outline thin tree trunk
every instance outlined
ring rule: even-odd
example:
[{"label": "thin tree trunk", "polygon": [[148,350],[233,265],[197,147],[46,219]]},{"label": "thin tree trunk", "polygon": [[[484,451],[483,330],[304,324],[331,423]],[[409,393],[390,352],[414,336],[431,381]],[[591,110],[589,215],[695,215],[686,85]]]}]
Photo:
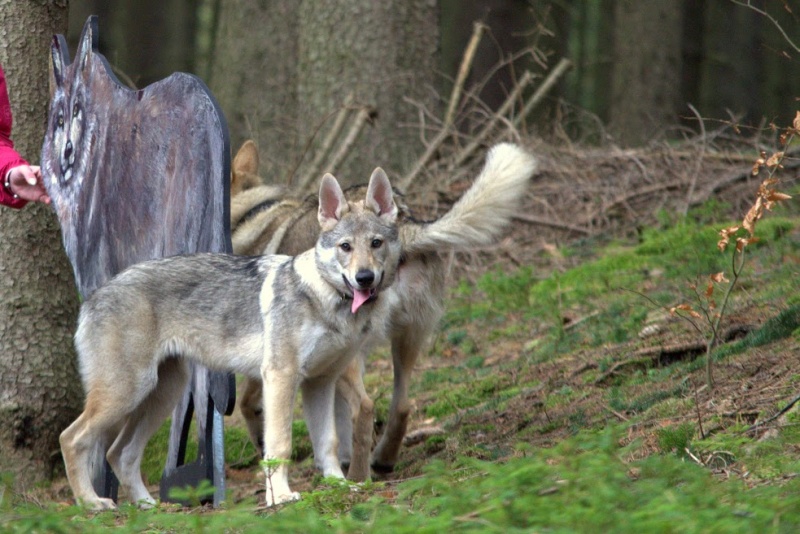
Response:
[{"label": "thin tree trunk", "polygon": [[426,0],[323,0],[312,2],[302,2],[299,7],[298,132],[304,142],[319,129],[318,139],[324,138],[324,132],[351,94],[354,106],[367,106],[375,111],[371,125],[364,130],[345,161],[337,168],[324,168],[348,183],[365,181],[376,166],[382,166],[391,177],[401,175],[425,149],[420,139],[418,104],[436,113],[437,100],[435,88],[439,38],[437,2]]},{"label": "thin tree trunk", "polygon": [[[54,467],[60,465],[58,435],[78,415],[82,400],[82,388],[78,375],[72,339],[76,322],[78,299],[71,268],[61,245],[56,216],[45,205],[29,205],[19,212],[0,206],[0,357],[0,453],[0,472],[11,472],[15,478],[15,488],[21,492],[38,481],[51,477]],[[6,75],[14,118],[13,140],[19,152],[32,163],[38,163],[46,122],[48,99],[48,72],[50,38],[55,33],[65,33],[67,28],[67,1],[23,2],[16,0],[0,0],[0,58]]]},{"label": "thin tree trunk", "polygon": [[612,131],[622,145],[640,145],[653,138],[664,133],[665,129],[677,124],[677,109],[680,95],[682,7],[681,0],[666,0],[647,2],[636,0],[617,0],[615,13],[614,74],[610,118]]},{"label": "thin tree trunk", "polygon": [[300,3],[296,0],[226,0],[220,4],[217,32],[209,85],[221,105],[229,126],[232,150],[236,151],[246,139],[254,139],[259,147],[262,175],[275,182],[284,180],[294,165],[298,150],[297,143],[297,11]]}]

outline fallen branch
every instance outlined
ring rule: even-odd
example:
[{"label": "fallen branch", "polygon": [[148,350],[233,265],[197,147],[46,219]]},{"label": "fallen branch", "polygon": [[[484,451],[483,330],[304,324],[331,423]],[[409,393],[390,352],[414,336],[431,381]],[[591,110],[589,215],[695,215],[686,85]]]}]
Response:
[{"label": "fallen branch", "polygon": [[532,79],[532,74],[528,71],[526,71],[515,86],[502,105],[489,121],[455,157],[452,163],[448,165],[448,170],[452,170],[459,167],[476,149],[482,145],[486,137],[492,132],[500,118],[507,115],[516,101]]},{"label": "fallen branch", "polygon": [[527,102],[518,116],[514,120],[514,125],[518,126],[539,103],[555,84],[572,65],[571,61],[563,57],[556,66],[548,75],[536,91]]},{"label": "fallen branch", "polygon": [[445,115],[444,124],[447,126],[452,125],[455,113],[466,78],[471,68],[477,48],[486,26],[480,22],[474,22],[473,32],[461,62],[455,83],[452,90],[447,111]]},{"label": "fallen branch", "polygon": [[299,184],[298,190],[302,191],[307,188],[310,182],[320,175],[323,160],[329,153],[333,145],[343,128],[347,118],[350,114],[353,101],[353,93],[350,93],[346,98],[342,107],[337,114],[335,121],[316,154],[314,159],[309,167],[301,184]]},{"label": "fallen branch", "polygon": [[407,447],[418,444],[426,440],[430,437],[444,434],[445,430],[439,426],[433,426],[418,429],[407,434],[403,439],[403,445]]},{"label": "fallen branch", "polygon": [[783,415],[791,409],[796,403],[800,402],[800,394],[794,398],[782,409],[772,416],[765,420],[752,425],[741,433],[748,433],[752,432],[765,425],[777,419]]},{"label": "fallen branch", "polygon": [[444,121],[438,133],[428,145],[425,152],[416,162],[411,171],[398,182],[399,187],[404,190],[408,190],[413,182],[425,167],[444,141],[450,135],[455,113],[466,78],[473,62],[477,46],[485,28],[483,24],[475,23],[472,36],[462,59],[457,78],[452,91]]},{"label": "fallen branch", "polygon": [[[362,107],[358,111],[343,141],[339,145],[337,150],[331,158],[328,164],[328,172],[334,172],[346,157],[352,148],[363,128],[374,112],[372,108],[366,107]],[[314,183],[322,177],[309,173],[303,178],[302,185],[298,190],[302,191],[306,189],[308,185]]]}]

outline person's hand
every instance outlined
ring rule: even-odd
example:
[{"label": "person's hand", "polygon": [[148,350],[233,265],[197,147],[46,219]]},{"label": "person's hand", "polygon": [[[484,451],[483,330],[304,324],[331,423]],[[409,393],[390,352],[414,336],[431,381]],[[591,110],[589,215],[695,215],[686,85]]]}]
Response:
[{"label": "person's hand", "polygon": [[23,165],[12,168],[9,172],[7,183],[9,191],[24,200],[42,202],[48,205],[51,200],[46,191],[43,185],[41,171],[39,166]]}]

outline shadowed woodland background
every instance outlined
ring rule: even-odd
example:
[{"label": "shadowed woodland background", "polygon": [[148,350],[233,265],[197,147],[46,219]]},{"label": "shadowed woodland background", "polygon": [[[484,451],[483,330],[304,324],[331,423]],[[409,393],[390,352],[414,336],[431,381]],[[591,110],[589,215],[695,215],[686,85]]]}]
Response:
[{"label": "shadowed woodland background", "polygon": [[[621,226],[633,232],[660,208],[681,212],[713,195],[727,195],[734,209],[741,207],[729,186],[749,180],[739,167],[776,139],[770,124],[791,125],[800,97],[800,17],[788,0],[741,2],[725,0],[595,1],[486,0],[114,0],[60,0],[36,3],[0,0],[0,60],[6,73],[15,119],[14,139],[21,152],[36,163],[46,122],[48,49],[52,33],[67,33],[72,53],[87,15],[99,15],[100,49],[123,82],[141,88],[176,71],[195,73],[207,83],[226,115],[234,151],[246,138],[256,139],[261,153],[261,174],[270,181],[302,187],[330,170],[346,182],[364,181],[376,164],[409,190],[428,190],[419,206],[434,213],[459,193],[489,144],[500,139],[518,140],[544,156],[543,179],[536,183],[515,235],[516,250],[502,252],[508,265],[528,265],[554,240],[589,236]],[[0,414],[6,422],[0,436],[0,471],[13,471],[24,488],[60,468],[57,435],[79,412],[81,395],[71,343],[77,309],[71,273],[59,245],[57,224],[44,206],[30,206],[20,213],[0,209],[0,269],[4,274],[0,292]],[[703,158],[711,147],[736,147],[736,155]],[[497,255],[475,260],[481,270]]]}]

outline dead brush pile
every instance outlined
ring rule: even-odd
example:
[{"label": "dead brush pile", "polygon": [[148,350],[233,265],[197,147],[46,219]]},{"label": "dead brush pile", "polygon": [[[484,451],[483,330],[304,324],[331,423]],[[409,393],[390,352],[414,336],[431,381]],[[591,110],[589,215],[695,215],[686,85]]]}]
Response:
[{"label": "dead brush pile", "polygon": [[[761,179],[750,172],[761,149],[755,140],[729,140],[723,146],[713,147],[704,139],[692,139],[673,145],[663,143],[637,149],[622,149],[614,147],[590,148],[563,146],[527,139],[517,140],[540,157],[541,163],[513,225],[506,237],[491,248],[460,257],[456,269],[468,277],[484,272],[487,267],[515,268],[527,265],[557,268],[570,267],[557,251],[561,246],[584,239],[603,238],[634,238],[641,228],[678,221],[688,212],[712,200],[716,201],[715,217],[735,220],[748,210]],[[425,217],[433,217],[446,211],[479,172],[483,160],[477,155],[470,163],[457,171],[456,175],[433,172],[419,184],[423,186],[408,192],[407,201],[414,211]],[[782,175],[784,184],[794,184],[800,174],[800,154],[786,156]]]}]

